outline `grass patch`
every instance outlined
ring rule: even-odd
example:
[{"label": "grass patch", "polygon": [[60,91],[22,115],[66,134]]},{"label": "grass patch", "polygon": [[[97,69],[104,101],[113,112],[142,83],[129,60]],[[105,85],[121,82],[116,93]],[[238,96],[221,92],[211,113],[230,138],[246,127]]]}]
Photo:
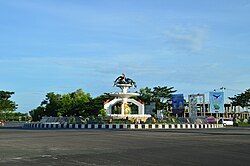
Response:
[{"label": "grass patch", "polygon": [[248,123],[241,122],[237,124],[239,125],[237,126],[244,127],[250,127],[250,124]]}]

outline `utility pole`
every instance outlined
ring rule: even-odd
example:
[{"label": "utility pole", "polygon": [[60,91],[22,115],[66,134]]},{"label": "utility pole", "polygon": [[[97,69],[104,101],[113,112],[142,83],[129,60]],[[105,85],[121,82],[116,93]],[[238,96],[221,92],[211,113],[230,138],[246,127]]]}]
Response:
[{"label": "utility pole", "polygon": [[224,112],[223,117],[222,117],[223,119],[226,114],[225,103],[225,95],[224,91],[226,88],[225,87],[221,87],[220,90],[223,92],[224,96],[223,94],[224,100],[223,98],[224,102],[223,106]]}]

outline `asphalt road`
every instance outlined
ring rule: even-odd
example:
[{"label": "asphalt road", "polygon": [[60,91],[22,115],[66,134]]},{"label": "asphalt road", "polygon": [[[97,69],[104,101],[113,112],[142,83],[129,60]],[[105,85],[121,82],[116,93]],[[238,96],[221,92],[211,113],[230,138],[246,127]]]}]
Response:
[{"label": "asphalt road", "polygon": [[175,166],[182,165],[216,165],[231,166],[229,165],[245,166],[250,165],[250,128],[237,128],[182,130],[178,129],[172,130],[112,130],[82,129],[53,129],[49,130],[39,129],[0,128],[0,166],[11,165],[26,166],[31,165],[38,166],[42,165],[47,166],[52,165],[68,166],[83,165],[91,166],[100,165],[171,165]]}]

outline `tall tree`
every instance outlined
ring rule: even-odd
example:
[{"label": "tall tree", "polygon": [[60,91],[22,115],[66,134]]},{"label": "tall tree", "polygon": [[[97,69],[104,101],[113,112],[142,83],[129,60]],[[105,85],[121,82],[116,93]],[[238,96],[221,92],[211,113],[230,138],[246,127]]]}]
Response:
[{"label": "tall tree", "polygon": [[172,89],[175,87],[171,87],[163,86],[165,87],[156,86],[158,87],[154,87],[153,90],[153,100],[163,103],[167,100],[171,98],[172,93],[176,92],[177,91]]},{"label": "tall tree", "polygon": [[60,94],[56,94],[53,92],[51,92],[46,95],[46,98],[43,102],[42,100],[41,106],[43,106],[45,108],[44,115],[49,116],[74,116],[85,115],[88,110],[89,106],[88,105],[92,98],[91,97],[89,93],[86,94],[86,93],[81,90],[83,89],[79,89],[74,92],[62,95]]},{"label": "tall tree", "polygon": [[38,106],[37,108],[30,111],[29,113],[32,118],[32,121],[40,121],[43,116],[45,116],[45,107],[41,106]]},{"label": "tall tree", "polygon": [[152,101],[153,97],[153,93],[151,89],[152,88],[146,87],[144,88],[142,88],[140,89],[138,99],[142,101],[146,104],[150,104]]},{"label": "tall tree", "polygon": [[156,103],[156,110],[158,110],[165,109],[168,105],[168,100],[172,99],[171,98],[171,95],[177,91],[178,90],[174,90],[173,91],[174,87],[168,87],[166,86],[162,87],[158,86],[153,88],[153,101],[157,102]]},{"label": "tall tree", "polygon": [[88,105],[92,98],[91,97],[89,93],[85,93],[82,89],[79,89],[74,92],[69,94],[71,98],[71,112],[68,114],[73,115],[79,116],[80,115],[84,115],[84,111],[85,113],[88,109]]},{"label": "tall tree", "polygon": [[15,111],[17,108],[17,104],[13,101],[10,100],[11,96],[15,93],[14,92],[4,91],[0,91],[0,112],[4,113],[3,112]]},{"label": "tall tree", "polygon": [[174,93],[178,90],[174,90],[173,91],[174,87],[170,87],[164,86],[165,87],[155,86],[157,87],[153,87],[153,91],[152,89],[148,87],[140,89],[139,95],[138,99],[142,100],[145,104],[150,104],[151,102],[155,102],[156,104],[156,110],[160,110],[161,109],[166,108],[168,103],[167,102],[171,97],[172,93]]},{"label": "tall tree", "polygon": [[61,95],[59,94],[55,94],[54,92],[49,92],[46,96],[46,98],[43,102],[42,100],[41,106],[44,106],[45,108],[45,112],[44,112],[46,116],[57,116],[58,114],[58,112],[61,107]]},{"label": "tall tree", "polygon": [[94,115],[95,116],[99,114],[101,114],[101,112],[100,112],[104,107],[104,102],[110,100],[114,99],[114,97],[107,93],[103,93],[105,94],[98,96],[95,98],[91,100],[90,101],[88,105],[88,112],[86,112],[90,115]]},{"label": "tall tree", "polygon": [[240,94],[236,95],[233,97],[229,97],[229,99],[233,102],[231,102],[233,106],[241,106],[242,108],[246,108],[250,106],[250,89],[247,89],[246,91]]}]

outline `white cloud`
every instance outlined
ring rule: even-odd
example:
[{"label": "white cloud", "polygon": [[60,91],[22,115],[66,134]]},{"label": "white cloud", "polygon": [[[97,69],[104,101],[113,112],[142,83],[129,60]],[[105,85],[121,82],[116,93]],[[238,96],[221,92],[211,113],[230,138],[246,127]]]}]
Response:
[{"label": "white cloud", "polygon": [[164,36],[165,36],[167,41],[170,45],[178,48],[192,50],[190,51],[197,52],[202,51],[204,47],[204,43],[207,36],[207,29],[206,27],[202,27],[184,26],[177,26],[173,28],[170,28],[164,32]]}]

